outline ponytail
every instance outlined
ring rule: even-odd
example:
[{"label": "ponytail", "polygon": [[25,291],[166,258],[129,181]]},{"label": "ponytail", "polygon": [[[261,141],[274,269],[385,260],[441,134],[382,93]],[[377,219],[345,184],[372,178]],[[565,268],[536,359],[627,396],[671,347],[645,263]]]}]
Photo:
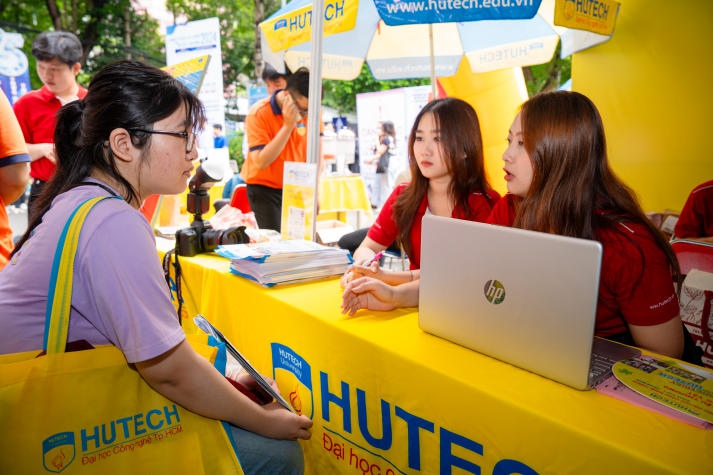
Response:
[{"label": "ponytail", "polygon": [[79,153],[80,145],[79,147],[80,134],[82,127],[82,114],[84,110],[84,101],[80,99],[67,104],[58,111],[54,139],[56,154],[59,160],[65,159],[74,163],[76,157]]}]

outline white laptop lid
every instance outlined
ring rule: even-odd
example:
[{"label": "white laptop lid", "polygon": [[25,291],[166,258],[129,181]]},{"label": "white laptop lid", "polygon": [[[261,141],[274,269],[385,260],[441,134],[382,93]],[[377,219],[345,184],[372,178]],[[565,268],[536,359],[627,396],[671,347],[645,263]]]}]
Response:
[{"label": "white laptop lid", "polygon": [[429,215],[423,217],[419,314],[419,325],[425,331],[578,389],[587,389],[594,330],[602,249],[599,242]]}]

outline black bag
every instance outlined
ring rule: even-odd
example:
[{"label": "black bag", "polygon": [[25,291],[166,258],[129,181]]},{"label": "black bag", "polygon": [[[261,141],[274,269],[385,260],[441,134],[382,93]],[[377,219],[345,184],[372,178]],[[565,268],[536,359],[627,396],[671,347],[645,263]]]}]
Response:
[{"label": "black bag", "polygon": [[391,154],[388,149],[380,156],[377,166],[376,171],[377,174],[382,174],[388,172],[389,163]]}]

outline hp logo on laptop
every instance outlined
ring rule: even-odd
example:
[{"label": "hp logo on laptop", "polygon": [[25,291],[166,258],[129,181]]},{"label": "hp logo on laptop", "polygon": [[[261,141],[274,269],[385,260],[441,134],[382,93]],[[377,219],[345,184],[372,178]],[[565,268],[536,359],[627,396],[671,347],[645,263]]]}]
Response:
[{"label": "hp logo on laptop", "polygon": [[490,280],[485,283],[484,290],[484,294],[486,299],[491,303],[495,305],[502,303],[504,301],[506,293],[505,289],[502,283],[497,280]]}]

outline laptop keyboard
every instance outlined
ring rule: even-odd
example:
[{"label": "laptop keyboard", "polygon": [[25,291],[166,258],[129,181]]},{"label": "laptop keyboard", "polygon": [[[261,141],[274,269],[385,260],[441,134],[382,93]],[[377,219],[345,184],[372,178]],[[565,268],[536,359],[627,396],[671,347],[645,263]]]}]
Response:
[{"label": "laptop keyboard", "polygon": [[601,338],[595,337],[594,339],[590,365],[589,384],[590,387],[595,387],[613,374],[611,370],[614,364],[618,361],[632,358],[641,354],[640,350],[636,348],[627,346]]},{"label": "laptop keyboard", "polygon": [[597,353],[592,353],[589,378],[589,384],[593,387],[611,375],[611,370],[614,364],[620,360],[610,357],[609,355]]}]

